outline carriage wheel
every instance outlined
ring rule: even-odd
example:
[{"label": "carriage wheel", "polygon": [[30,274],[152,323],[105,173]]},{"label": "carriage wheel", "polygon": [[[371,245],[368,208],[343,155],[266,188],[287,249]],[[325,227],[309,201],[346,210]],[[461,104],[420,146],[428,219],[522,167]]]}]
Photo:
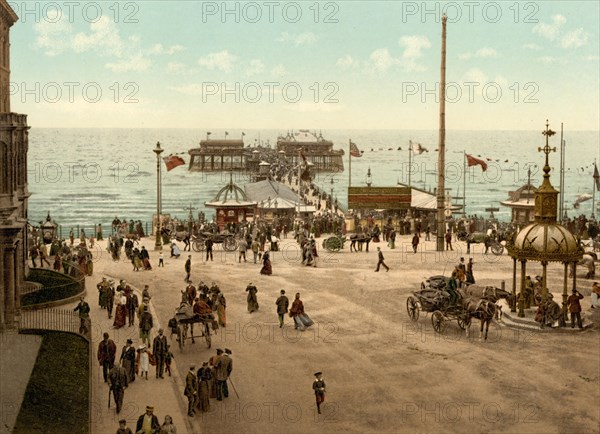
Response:
[{"label": "carriage wheel", "polygon": [[184,343],[184,339],[182,329],[182,325],[180,324],[177,329],[177,340],[179,345],[179,349],[182,350],[183,350]]},{"label": "carriage wheel", "polygon": [[469,315],[465,314],[466,315],[462,315],[458,316],[457,320],[459,327],[463,330],[465,330],[470,326],[471,322],[471,318]]},{"label": "carriage wheel", "polygon": [[238,247],[238,245],[237,240],[233,237],[226,237],[223,241],[223,249],[226,251],[235,251]]},{"label": "carriage wheel", "polygon": [[444,315],[439,311],[434,311],[431,318],[433,328],[437,333],[442,334],[445,329],[445,322]]},{"label": "carriage wheel", "polygon": [[504,248],[505,247],[498,243],[491,246],[492,253],[497,256],[502,255]]},{"label": "carriage wheel", "polygon": [[417,300],[413,296],[409,296],[407,300],[407,311],[410,318],[414,323],[418,320],[420,312]]},{"label": "carriage wheel", "polygon": [[207,346],[208,349],[212,348],[211,347],[211,338],[210,329],[208,323],[205,323],[205,331],[204,333]]}]

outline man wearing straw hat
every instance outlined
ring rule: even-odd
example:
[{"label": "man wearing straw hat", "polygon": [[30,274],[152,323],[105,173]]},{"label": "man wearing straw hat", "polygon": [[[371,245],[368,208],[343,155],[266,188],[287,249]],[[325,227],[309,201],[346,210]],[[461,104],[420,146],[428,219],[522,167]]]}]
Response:
[{"label": "man wearing straw hat", "polygon": [[140,416],[137,421],[136,428],[136,434],[158,434],[161,430],[159,421],[156,415],[153,414],[154,408],[153,406],[146,406],[146,413]]}]

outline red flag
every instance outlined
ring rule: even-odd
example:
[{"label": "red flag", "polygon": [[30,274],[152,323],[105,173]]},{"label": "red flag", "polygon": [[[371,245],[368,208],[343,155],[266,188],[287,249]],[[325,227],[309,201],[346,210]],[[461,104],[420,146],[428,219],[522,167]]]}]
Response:
[{"label": "red flag", "polygon": [[466,155],[468,167],[479,165],[481,166],[483,171],[487,171],[487,163],[484,161],[480,159],[474,157],[468,154],[464,154]]},{"label": "red flag", "polygon": [[185,165],[186,164],[184,160],[180,157],[173,155],[169,156],[163,157],[163,159],[166,165],[167,171],[169,171],[181,165]]},{"label": "red flag", "polygon": [[362,153],[354,142],[350,142],[350,153],[352,157],[362,157]]},{"label": "red flag", "polygon": [[597,167],[595,162],[594,164],[594,172],[593,176],[595,180],[595,183],[597,191],[600,191],[600,175]]}]

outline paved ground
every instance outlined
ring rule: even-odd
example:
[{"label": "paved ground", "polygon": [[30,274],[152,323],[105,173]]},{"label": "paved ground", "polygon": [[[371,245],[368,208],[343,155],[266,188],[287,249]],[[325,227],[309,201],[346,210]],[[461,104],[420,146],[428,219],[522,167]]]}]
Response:
[{"label": "paved ground", "polygon": [[[377,244],[371,243],[369,253],[350,253],[348,247],[336,254],[321,251],[318,268],[300,266],[298,245],[292,240],[282,240],[282,251],[273,254],[273,276],[260,276],[258,264],[237,262],[237,253],[215,252],[214,261],[206,263],[201,253],[192,252],[192,282],[216,282],[226,294],[228,325],[214,336],[210,351],[202,341],[174,351],[180,376],[184,376],[191,362],[198,366],[222,346],[233,350],[234,369],[231,377],[240,398],[233,391],[224,402],[211,401],[211,412],[191,420],[193,432],[227,433],[416,432],[597,432],[600,420],[600,347],[597,330],[571,335],[543,335],[491,325],[488,340],[481,343],[473,332],[468,339],[455,323],[449,324],[443,337],[433,333],[429,315],[412,324],[405,310],[406,299],[426,275],[448,274],[465,250],[465,244],[457,243],[454,252],[435,253],[435,241],[423,242],[417,254],[412,253],[409,236],[400,236],[393,251],[380,243],[391,271],[374,273]],[[141,243],[149,249],[154,270],[133,272],[129,262],[112,262],[104,250],[100,256],[90,288],[104,275],[126,279],[139,288],[149,284],[153,305],[162,324],[166,324],[180,300],[180,291],[184,289],[184,259],[166,259],[165,268],[156,269],[158,255],[152,252],[154,241],[148,238]],[[125,415],[132,421],[152,399],[161,420],[167,412],[172,412],[179,430],[186,428],[182,383],[151,378],[146,386],[141,380],[126,395]],[[307,312],[316,324],[303,334],[294,330],[288,317],[285,329],[278,328],[274,301],[283,287],[292,300],[294,293],[300,291]],[[507,256],[483,256],[478,245],[471,250],[475,261],[474,273],[478,283],[499,285],[503,279],[510,289],[513,263]],[[328,393],[323,414],[317,415],[311,386],[314,371],[323,371]],[[258,287],[259,312],[247,313],[245,286],[251,281]],[[562,266],[549,266],[549,288],[560,293]],[[579,291],[589,296],[590,282],[582,279],[584,272],[579,270]],[[104,397],[98,398],[103,415],[116,422],[117,418],[107,412]],[[542,274],[538,264],[528,264],[528,274]],[[90,305],[97,306],[96,293],[91,292]],[[119,348],[128,333],[119,331]],[[95,371],[95,388],[104,393]],[[168,404],[157,404],[160,394]],[[584,310],[589,307],[589,297],[585,297]],[[101,427],[117,427],[110,422]]]}]

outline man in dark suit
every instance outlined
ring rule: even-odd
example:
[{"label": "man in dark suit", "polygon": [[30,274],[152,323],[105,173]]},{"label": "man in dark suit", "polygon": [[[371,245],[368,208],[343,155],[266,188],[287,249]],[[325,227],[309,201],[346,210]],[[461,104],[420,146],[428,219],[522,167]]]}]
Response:
[{"label": "man in dark suit", "polygon": [[280,295],[276,301],[278,317],[279,318],[280,328],[283,327],[284,321],[284,315],[288,312],[289,302],[288,298],[285,295],[285,291],[283,288],[280,292]]},{"label": "man in dark suit", "polygon": [[146,413],[139,417],[136,426],[136,433],[149,434],[158,434],[161,429],[159,421],[156,415],[153,415],[154,407],[150,406],[146,406]]},{"label": "man in dark suit", "polygon": [[158,332],[158,336],[155,337],[153,343],[153,353],[156,359],[156,378],[163,378],[164,366],[165,358],[167,354],[168,348],[167,339],[163,332],[162,327]]},{"label": "man in dark suit", "polygon": [[228,377],[231,371],[232,366],[232,362],[230,358],[223,354],[223,350],[219,349],[217,351],[217,356],[215,364],[216,393],[216,399],[221,401],[223,397],[228,398],[228,391],[226,383]]},{"label": "man in dark suit", "polygon": [[99,363],[103,367],[103,372],[104,382],[108,382],[108,373],[113,367],[115,359],[116,351],[116,346],[113,340],[109,339],[109,334],[105,332],[103,335],[103,340],[99,343],[98,347],[97,356]]},{"label": "man in dark suit", "polygon": [[116,406],[116,414],[120,413],[123,401],[125,389],[128,387],[128,379],[127,374],[124,368],[120,366],[118,362],[115,362],[113,367],[110,371],[108,376],[109,380],[109,386],[112,391],[114,399]]},{"label": "man in dark suit", "polygon": [[378,272],[381,265],[386,268],[386,272],[389,271],[389,267],[385,264],[383,254],[380,248],[381,247],[377,247],[378,257],[378,259],[377,268],[373,271]]},{"label": "man in dark suit", "polygon": [[195,366],[191,365],[186,377],[186,385],[184,390],[184,394],[188,400],[188,416],[194,417],[194,409],[196,408],[198,396],[198,381],[197,377],[195,373]]}]

